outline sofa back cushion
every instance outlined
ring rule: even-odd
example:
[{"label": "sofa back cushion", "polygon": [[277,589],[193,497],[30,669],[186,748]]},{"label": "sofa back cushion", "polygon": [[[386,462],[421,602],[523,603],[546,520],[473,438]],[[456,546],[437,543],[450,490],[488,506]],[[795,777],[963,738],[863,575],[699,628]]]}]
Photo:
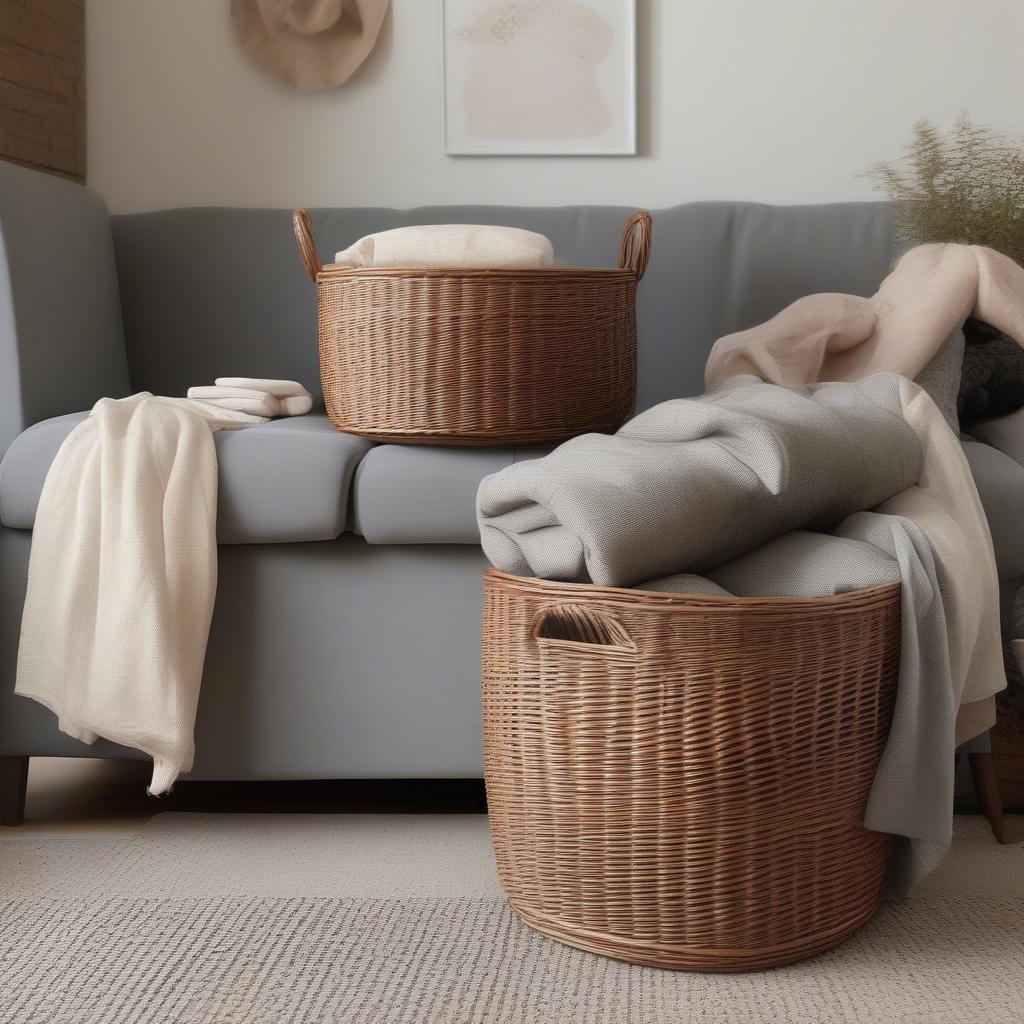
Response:
[{"label": "sofa back cushion", "polygon": [[0,161],[0,456],[24,428],[49,417],[91,407],[100,396],[120,397],[128,393],[129,384],[109,216],[104,202],[94,193],[66,179]]},{"label": "sofa back cushion", "polygon": [[[211,382],[219,374],[294,378],[319,391],[314,288],[300,263],[292,236],[289,210],[178,209],[114,218],[114,234],[133,388],[181,395],[189,385]],[[654,212],[653,258],[639,292],[639,409],[671,397],[702,392],[705,357],[716,337],[759,323],[802,295],[826,290],[871,294],[887,271],[892,244],[890,216],[884,203],[858,203],[789,207],[717,202],[684,205]],[[615,266],[622,230],[632,207],[476,207],[464,206],[413,209],[337,209],[312,211],[316,236],[325,261],[364,234],[407,225],[434,223],[502,223],[543,233],[552,240],[557,257],[575,265]]]}]

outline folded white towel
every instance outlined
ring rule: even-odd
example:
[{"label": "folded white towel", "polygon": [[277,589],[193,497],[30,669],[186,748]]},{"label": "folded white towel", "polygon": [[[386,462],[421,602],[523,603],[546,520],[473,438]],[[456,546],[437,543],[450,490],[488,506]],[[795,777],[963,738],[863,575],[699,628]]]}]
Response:
[{"label": "folded white towel", "polygon": [[210,424],[211,430],[234,430],[268,423],[270,418],[261,415],[250,413],[243,409],[233,409],[215,402],[190,398],[161,398],[161,401],[178,404],[194,409]]},{"label": "folded white towel", "polygon": [[214,386],[193,386],[188,389],[188,398],[213,407],[262,418],[304,415],[312,409],[313,401],[308,391],[297,381],[240,378],[218,378]]},{"label": "folded white towel", "polygon": [[267,419],[276,418],[282,415],[279,400],[264,395],[256,399],[243,397],[236,398],[226,397],[209,398],[202,400],[206,405],[225,410],[230,410]]},{"label": "folded white towel", "polygon": [[500,226],[448,224],[405,227],[365,236],[335,256],[336,265],[355,267],[406,267],[411,268],[434,267],[459,268],[532,268],[551,267],[554,258],[551,242],[543,235],[522,229]]},{"label": "folded white towel", "polygon": [[218,377],[215,381],[215,385],[222,388],[240,388],[263,393],[278,398],[301,396],[311,397],[309,393],[301,383],[289,380],[268,379],[241,377]]},{"label": "folded white towel", "polygon": [[187,394],[189,398],[204,400],[227,398],[243,398],[259,400],[272,396],[267,391],[241,387],[213,385],[206,386],[193,386],[189,388]]},{"label": "folded white towel", "polygon": [[308,394],[285,397],[280,399],[281,414],[285,416],[297,416],[304,415],[312,410],[313,402],[312,397]]},{"label": "folded white towel", "polygon": [[205,404],[254,416],[270,418],[302,416],[312,409],[313,402],[309,396],[295,396],[290,398],[278,399],[265,395],[257,399],[241,397],[215,397],[202,400]]}]

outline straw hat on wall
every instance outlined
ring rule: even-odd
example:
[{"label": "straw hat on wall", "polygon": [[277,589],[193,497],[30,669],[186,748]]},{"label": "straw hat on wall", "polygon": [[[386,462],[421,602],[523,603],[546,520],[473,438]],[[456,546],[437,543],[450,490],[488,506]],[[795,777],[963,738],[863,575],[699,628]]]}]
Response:
[{"label": "straw hat on wall", "polygon": [[376,43],[390,0],[231,0],[231,19],[241,48],[253,62],[292,88],[305,91],[333,89],[347,81],[367,58]]}]

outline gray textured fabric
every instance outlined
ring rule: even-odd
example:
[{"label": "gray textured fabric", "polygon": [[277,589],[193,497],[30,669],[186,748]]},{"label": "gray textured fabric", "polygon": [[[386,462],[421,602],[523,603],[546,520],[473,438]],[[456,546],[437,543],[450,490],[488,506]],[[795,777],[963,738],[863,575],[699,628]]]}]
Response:
[{"label": "gray textured fabric", "polygon": [[724,391],[697,399],[669,401],[637,416],[612,436],[590,434],[566,442],[545,458],[511,466],[483,481],[477,497],[483,550],[497,568],[520,575],[621,586],[675,572],[700,572],[736,557],[785,532],[796,528],[829,529],[851,512],[874,507],[917,481],[921,467],[921,445],[899,412],[898,380],[893,374],[879,374],[854,384],[824,384],[802,389],[788,389],[742,377]]},{"label": "gray textured fabric", "polygon": [[[338,432],[323,413],[284,419],[240,431],[220,431],[214,435],[219,465],[218,541],[227,544],[327,541],[340,535],[346,527],[349,487],[357,462],[371,447],[371,442]],[[45,475],[65,437],[89,414],[80,413],[40,422],[18,437],[0,464],[0,522],[4,527],[32,529]]]},{"label": "gray textured fabric", "polygon": [[957,403],[959,395],[965,348],[965,337],[962,327],[954,332],[917,376],[914,381],[925,390],[939,409],[951,430],[959,436],[960,430]]},{"label": "gray textured fabric", "polygon": [[65,179],[0,161],[0,456],[23,428],[41,420],[87,407],[103,396],[120,397],[128,393],[129,385],[110,223],[105,205],[97,195]]},{"label": "gray textured fabric", "polygon": [[[314,290],[297,256],[288,210],[185,209],[114,217],[113,227],[133,388],[182,395],[186,386],[236,372],[299,380],[315,393],[319,389]],[[800,296],[829,290],[870,296],[888,271],[893,227],[887,203],[854,203],[781,207],[746,203],[693,203],[654,212],[654,256],[638,292],[639,408],[703,390],[703,368],[714,339],[764,321]],[[540,232],[552,239],[557,256],[575,265],[614,266],[629,207],[571,207],[445,206],[402,211],[386,209],[339,209],[311,211],[320,252],[328,257],[365,234],[411,224],[460,223],[506,224]]]},{"label": "gray textured fabric", "polygon": [[795,531],[777,538],[745,556],[708,571],[708,577],[729,593],[740,596],[830,596],[901,581],[900,567],[895,558],[869,543],[846,534],[846,527],[859,521],[855,516],[838,526],[833,535],[801,531]]},{"label": "gray textured fabric", "polygon": [[1024,520],[1021,513],[1024,508],[1024,467],[1002,452],[986,444],[965,440],[963,446],[989,525],[1000,579],[1017,582],[1024,576]]},{"label": "gray textured fabric", "polygon": [[468,449],[383,445],[373,449],[360,462],[352,486],[352,529],[373,544],[480,544],[475,508],[477,490],[482,479],[513,463],[542,456],[550,449]]},{"label": "gray textured fabric", "polygon": [[[864,822],[868,828],[902,837],[890,862],[886,891],[892,897],[906,897],[942,860],[951,841],[955,760],[955,724],[958,705],[949,662],[945,609],[930,548],[920,528],[909,519],[860,511],[839,525],[834,536],[798,531],[774,539],[751,553],[707,572],[712,584],[735,596],[815,596],[839,594],[895,582],[901,582],[902,623],[899,685],[891,728],[868,802]],[[683,592],[702,592],[689,580],[674,577],[642,586],[663,591],[677,585]]]},{"label": "gray textured fabric", "polygon": [[[482,730],[480,704],[481,575],[487,564],[479,548],[468,546],[372,546],[349,534],[336,541],[304,544],[231,545],[220,548],[218,592],[207,651],[196,729],[196,762],[187,779],[272,779],[446,777],[479,777],[482,773]],[[141,757],[105,742],[88,747],[60,733],[49,711],[13,694],[15,661],[31,533],[0,527],[0,754]]]},{"label": "gray textured fabric", "polygon": [[843,524],[842,533],[873,545],[898,560],[902,579],[902,610],[899,684],[890,732],[873,784],[865,814],[866,827],[901,837],[890,860],[886,883],[889,896],[906,895],[943,860],[952,840],[956,718],[960,702],[952,677],[945,611],[931,549],[922,531],[911,521],[895,517],[864,513]]},{"label": "gray textured fabric", "polygon": [[679,573],[667,576],[645,581],[636,585],[635,589],[655,592],[696,595],[701,596],[726,597],[736,596],[731,592],[708,577],[690,573]]}]

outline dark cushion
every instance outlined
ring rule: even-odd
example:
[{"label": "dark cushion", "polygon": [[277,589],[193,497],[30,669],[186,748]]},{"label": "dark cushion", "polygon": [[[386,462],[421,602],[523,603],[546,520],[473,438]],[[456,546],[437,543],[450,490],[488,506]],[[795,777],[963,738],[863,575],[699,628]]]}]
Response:
[{"label": "dark cushion", "polygon": [[[261,426],[215,433],[219,470],[218,541],[226,544],[318,541],[334,539],[346,529],[349,486],[357,463],[373,445],[365,440],[338,432],[323,413],[277,420]],[[3,526],[31,530],[47,471],[65,437],[89,414],[77,413],[39,422],[16,438],[0,464],[0,522]]]}]

